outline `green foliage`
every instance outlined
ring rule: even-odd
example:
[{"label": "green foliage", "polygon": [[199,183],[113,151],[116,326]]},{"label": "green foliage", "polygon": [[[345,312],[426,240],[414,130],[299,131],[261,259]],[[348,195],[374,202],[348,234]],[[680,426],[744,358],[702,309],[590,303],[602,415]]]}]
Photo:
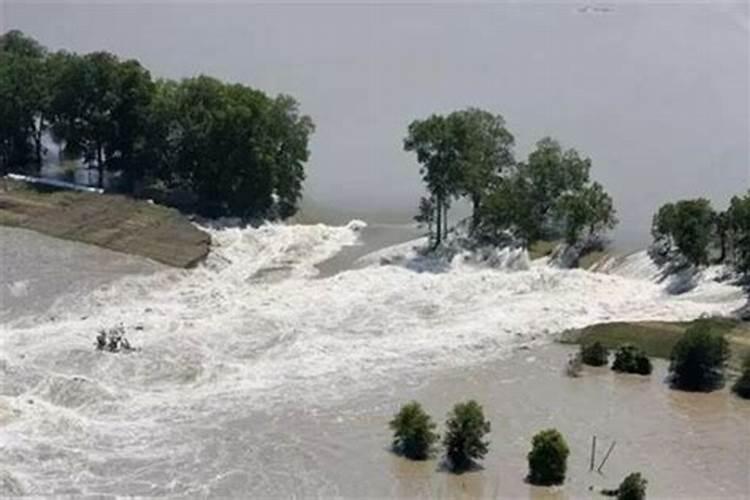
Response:
[{"label": "green foliage", "polygon": [[[446,225],[446,213],[452,199],[462,196],[468,197],[473,205],[472,230],[479,225],[481,203],[490,186],[498,181],[502,172],[513,164],[512,147],[515,138],[507,131],[503,117],[473,107],[446,115],[433,115],[423,120],[416,120],[409,125],[407,137],[404,141],[404,150],[416,153],[421,175],[432,200],[436,232],[435,243],[439,244],[444,236]],[[420,218],[425,219],[426,215],[420,212]]]},{"label": "green foliage", "polygon": [[735,382],[732,388],[733,392],[743,399],[750,399],[750,353],[744,358],[742,371],[740,377]]},{"label": "green foliage", "polygon": [[737,270],[745,274],[750,273],[750,191],[742,197],[736,196],[731,199],[730,206],[726,213],[726,230],[733,243],[733,259],[736,266]]},{"label": "green foliage", "polygon": [[637,473],[632,473],[625,477],[619,486],[617,490],[616,498],[619,500],[644,500],[646,497],[646,491],[647,481],[641,474],[636,472]]},{"label": "green foliage", "polygon": [[617,222],[612,200],[599,183],[594,182],[590,185],[582,187],[578,192],[567,193],[561,196],[557,208],[557,216],[561,219],[563,227],[563,234],[567,243],[572,245],[580,240],[584,231],[589,235],[596,235],[613,228]]},{"label": "green foliage", "polygon": [[672,383],[676,388],[687,390],[710,390],[720,385],[723,380],[725,365],[730,355],[729,344],[724,335],[712,331],[709,323],[697,322],[694,326],[690,327],[674,347],[671,354],[669,371]]},{"label": "green foliage", "polygon": [[700,198],[691,200],[681,200],[674,204],[670,203],[663,205],[654,217],[652,223],[652,234],[654,238],[654,245],[662,257],[668,257],[674,253],[684,258],[686,262],[695,265],[704,265],[708,263],[708,250],[714,234],[714,226],[716,219],[716,215],[707,199]]},{"label": "green foliage", "polygon": [[439,245],[443,237],[443,219],[450,204],[450,198],[458,194],[460,175],[457,159],[457,155],[452,143],[452,135],[449,122],[445,117],[438,115],[433,115],[424,120],[415,120],[409,125],[407,137],[404,141],[404,150],[416,152],[417,160],[420,164],[420,172],[427,189],[435,203],[435,218],[436,224],[435,245]]},{"label": "green foliage", "polygon": [[41,137],[46,125],[45,113],[48,100],[47,96],[45,62],[46,50],[35,41],[14,30],[0,36],[0,174],[4,174],[10,167],[24,167],[34,159],[40,165],[42,150]]},{"label": "green foliage", "polygon": [[411,459],[418,460],[423,460],[429,457],[434,445],[439,440],[439,435],[434,431],[436,425],[418,402],[413,401],[403,406],[389,423],[389,427],[394,431],[393,449]]},{"label": "green foliage", "polygon": [[448,116],[452,138],[457,155],[457,160],[460,171],[458,194],[465,196],[471,201],[473,207],[472,222],[472,229],[476,229],[480,222],[481,203],[490,185],[497,183],[504,172],[513,166],[514,160],[512,149],[515,137],[506,129],[503,117],[477,108],[470,108],[454,112]]},{"label": "green foliage", "polygon": [[528,454],[529,471],[528,478],[529,482],[536,485],[551,485],[562,484],[565,480],[569,450],[563,436],[554,428],[538,432],[533,438],[531,450]]},{"label": "green foliage", "polygon": [[646,354],[640,349],[630,344],[625,344],[618,349],[615,354],[615,358],[611,369],[618,372],[630,373],[644,375],[649,375],[652,371],[652,365],[650,360]]},{"label": "green foliage", "polygon": [[529,156],[527,162],[517,165],[514,171],[494,184],[490,193],[485,197],[482,212],[483,231],[492,236],[504,231],[509,231],[518,238],[530,245],[537,241],[564,238],[568,244],[575,244],[583,238],[599,237],[603,232],[614,227],[617,221],[612,201],[600,184],[591,182],[589,176],[591,160],[580,156],[574,149],[563,150],[558,142],[550,138],[545,138],[537,143],[537,147]]},{"label": "green foliage", "polygon": [[471,400],[465,403],[457,403],[449,414],[446,423],[446,431],[443,440],[450,467],[455,471],[463,471],[470,467],[474,461],[482,459],[488,451],[489,442],[484,440],[484,436],[490,432],[491,426],[489,421],[485,420],[482,407],[475,401]]},{"label": "green foliage", "polygon": [[581,344],[580,355],[583,363],[592,366],[607,366],[609,353],[606,347],[600,341],[596,341],[590,344]]},{"label": "green foliage", "polygon": [[261,92],[242,85],[227,84],[205,76],[179,81],[152,81],[150,73],[135,60],[122,61],[108,52],[98,52],[82,55],[61,52],[50,54],[34,41],[14,30],[0,37],[0,170],[27,165],[33,153],[40,161],[42,135],[49,128],[54,139],[63,144],[68,157],[82,159],[99,170],[100,186],[106,169],[121,173],[124,191],[134,192],[145,182],[158,182],[168,187],[187,191],[197,199],[197,210],[207,215],[230,215],[248,217],[287,218],[295,213],[301,197],[305,163],[309,157],[308,140],[314,128],[310,118],[300,114],[297,102],[290,96],[282,95],[272,98]]}]

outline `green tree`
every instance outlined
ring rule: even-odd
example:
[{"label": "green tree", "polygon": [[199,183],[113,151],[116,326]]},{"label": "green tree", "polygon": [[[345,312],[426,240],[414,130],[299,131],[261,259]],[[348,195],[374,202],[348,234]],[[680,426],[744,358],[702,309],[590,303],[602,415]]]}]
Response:
[{"label": "green tree", "polygon": [[527,162],[519,166],[519,174],[527,179],[527,183],[530,188],[529,197],[527,201],[532,207],[533,219],[536,223],[530,236],[532,241],[540,239],[549,239],[554,236],[550,231],[551,221],[557,218],[555,210],[559,205],[559,200],[563,195],[580,191],[589,180],[591,162],[590,158],[582,158],[575,149],[563,150],[560,144],[547,136],[538,142],[535,149],[529,156]]},{"label": "green tree", "polygon": [[744,399],[750,399],[750,353],[748,353],[743,360],[743,368],[740,377],[737,379],[732,388],[733,392]]},{"label": "green tree", "polygon": [[738,271],[745,274],[750,273],[750,190],[743,197],[735,196],[731,199],[730,206],[726,213],[726,218],[727,232],[733,243],[733,261]]},{"label": "green tree", "polygon": [[465,403],[457,403],[448,416],[443,442],[451,469],[459,472],[467,469],[477,460],[481,460],[486,454],[490,443],[484,440],[484,436],[491,431],[491,423],[485,419],[482,407],[475,401],[471,400]]},{"label": "green tree", "polygon": [[653,367],[651,362],[647,355],[640,349],[630,344],[626,344],[619,347],[615,354],[615,358],[612,365],[612,370],[619,372],[630,373],[644,375],[649,375],[652,371]]},{"label": "green tree", "polygon": [[700,198],[691,200],[682,200],[673,204],[669,203],[662,206],[654,217],[652,224],[652,233],[655,245],[660,248],[658,252],[663,256],[667,257],[674,253],[684,258],[687,263],[694,265],[704,265],[708,263],[708,251],[714,231],[714,224],[716,217],[710,203],[707,199]]},{"label": "green tree", "polygon": [[562,435],[556,429],[548,429],[538,433],[533,437],[531,450],[528,455],[529,470],[528,481],[536,485],[551,485],[562,484],[565,480],[567,465],[567,459],[569,455],[569,449]]},{"label": "green tree", "polygon": [[480,223],[482,201],[491,186],[495,185],[503,173],[513,166],[515,161],[512,150],[514,138],[505,126],[504,117],[476,108],[469,108],[451,113],[447,118],[457,156],[456,160],[460,169],[458,193],[469,198],[473,208],[471,230],[476,230]]},{"label": "green tree", "polygon": [[393,449],[411,459],[422,460],[428,458],[440,436],[435,432],[436,425],[418,402],[413,401],[403,406],[390,422],[389,426],[394,433],[393,442]]},{"label": "green tree", "polygon": [[274,193],[277,198],[278,211],[281,218],[288,218],[297,212],[302,193],[302,184],[305,178],[304,165],[309,158],[308,142],[311,135],[314,131],[314,125],[310,117],[299,113],[299,105],[295,99],[286,95],[280,95],[274,99],[271,105],[267,128],[271,133],[272,144],[271,148],[274,155]]},{"label": "green tree", "polygon": [[600,184],[589,180],[591,160],[583,157],[574,149],[564,150],[557,141],[550,138],[540,140],[526,162],[509,169],[498,179],[490,182],[490,191],[483,199],[481,210],[481,233],[495,240],[509,233],[519,239],[528,246],[541,239],[552,240],[564,237],[569,244],[574,244],[584,236],[591,240],[598,239],[603,232],[614,227],[617,222],[612,200]]},{"label": "green tree", "polygon": [[45,48],[19,31],[13,29],[0,37],[0,173],[7,171],[10,166],[25,167],[33,159],[39,168],[43,159],[42,137],[47,125],[47,112],[50,88],[48,84],[46,59],[47,53]]},{"label": "green tree", "polygon": [[647,480],[639,473],[632,473],[626,476],[617,489],[616,498],[619,500],[645,500],[646,494]]},{"label": "green tree", "polygon": [[688,329],[673,348],[670,357],[670,377],[674,387],[686,390],[710,390],[720,385],[723,380],[725,364],[730,354],[728,341],[722,334],[712,331],[709,322],[699,321]]},{"label": "green tree", "polygon": [[414,216],[414,220],[421,226],[426,226],[428,230],[430,237],[433,233],[433,225],[435,218],[435,208],[432,198],[423,196],[420,201],[417,215]]},{"label": "green tree", "polygon": [[586,364],[592,366],[607,366],[609,353],[606,347],[600,341],[596,341],[590,344],[585,344],[581,345],[580,353],[581,361]]},{"label": "green tree", "polygon": [[566,242],[571,245],[580,240],[584,231],[586,232],[586,237],[590,238],[600,234],[607,230],[614,228],[617,222],[612,200],[599,183],[594,182],[590,185],[582,187],[580,190],[564,194],[560,198],[559,204],[556,208],[558,217],[563,223],[563,232]]},{"label": "green tree", "polygon": [[451,198],[457,196],[459,191],[461,175],[458,160],[458,153],[455,147],[455,138],[451,125],[451,121],[440,115],[433,115],[424,120],[415,120],[409,125],[407,137],[404,141],[404,150],[416,153],[421,175],[430,194],[435,203],[435,223],[436,231],[434,240],[435,246],[439,246],[442,241],[447,223],[447,211],[450,205]]},{"label": "green tree", "polygon": [[103,187],[104,173],[108,156],[116,154],[114,144],[118,130],[115,118],[120,99],[118,84],[118,71],[119,61],[114,55],[104,52],[98,52],[80,56],[69,55],[66,59],[54,81],[55,93],[51,103],[55,121],[53,134],[64,142],[66,150],[71,154],[80,154],[88,164],[96,166],[98,173],[98,186]]}]

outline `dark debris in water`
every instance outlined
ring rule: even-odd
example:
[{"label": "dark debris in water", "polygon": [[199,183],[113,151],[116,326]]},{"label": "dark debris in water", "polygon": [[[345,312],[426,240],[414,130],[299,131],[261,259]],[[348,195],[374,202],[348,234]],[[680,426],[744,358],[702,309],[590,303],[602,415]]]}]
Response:
[{"label": "dark debris in water", "polygon": [[125,336],[125,328],[121,325],[108,329],[100,329],[96,339],[96,346],[97,350],[115,353],[118,352],[131,352],[137,350],[131,346],[130,343]]}]

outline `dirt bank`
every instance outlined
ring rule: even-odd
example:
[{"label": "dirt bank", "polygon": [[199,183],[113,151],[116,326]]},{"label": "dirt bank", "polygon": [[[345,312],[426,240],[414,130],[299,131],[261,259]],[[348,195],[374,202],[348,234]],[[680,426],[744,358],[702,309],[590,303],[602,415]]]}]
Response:
[{"label": "dirt bank", "polygon": [[170,266],[186,268],[194,266],[209,253],[210,236],[193,225],[185,217],[175,210],[143,201],[116,195],[66,191],[28,185],[20,182],[3,179],[0,183],[0,224],[32,230],[55,237],[96,245],[115,251],[146,257]]}]

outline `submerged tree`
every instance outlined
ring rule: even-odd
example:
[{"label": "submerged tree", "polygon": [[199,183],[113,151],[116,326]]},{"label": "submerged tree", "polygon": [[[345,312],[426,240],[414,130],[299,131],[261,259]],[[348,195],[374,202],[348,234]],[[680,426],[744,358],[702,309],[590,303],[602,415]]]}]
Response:
[{"label": "submerged tree", "polygon": [[743,399],[750,399],[750,352],[745,357],[743,361],[742,371],[739,378],[735,382],[732,388],[733,392]]},{"label": "submerged tree", "polygon": [[547,486],[564,483],[567,467],[567,460],[569,453],[569,449],[562,435],[556,429],[549,429],[537,433],[532,439],[532,448],[527,457],[529,466],[528,480],[531,484]]},{"label": "submerged tree", "polygon": [[709,322],[699,321],[689,328],[675,345],[670,356],[670,375],[673,386],[680,389],[689,390],[710,390],[720,385],[723,381],[725,365],[730,356],[729,345],[723,334],[712,331]]},{"label": "submerged tree", "polygon": [[471,401],[456,404],[448,416],[446,423],[446,430],[443,441],[449,465],[452,470],[458,472],[468,469],[475,461],[480,460],[486,455],[490,443],[484,440],[484,436],[491,431],[491,423],[485,419],[482,407],[475,401]]},{"label": "submerged tree", "polygon": [[390,422],[389,426],[394,433],[393,440],[393,449],[411,459],[422,460],[428,458],[433,449],[440,436],[435,432],[436,425],[418,402],[414,401],[403,406]]}]

